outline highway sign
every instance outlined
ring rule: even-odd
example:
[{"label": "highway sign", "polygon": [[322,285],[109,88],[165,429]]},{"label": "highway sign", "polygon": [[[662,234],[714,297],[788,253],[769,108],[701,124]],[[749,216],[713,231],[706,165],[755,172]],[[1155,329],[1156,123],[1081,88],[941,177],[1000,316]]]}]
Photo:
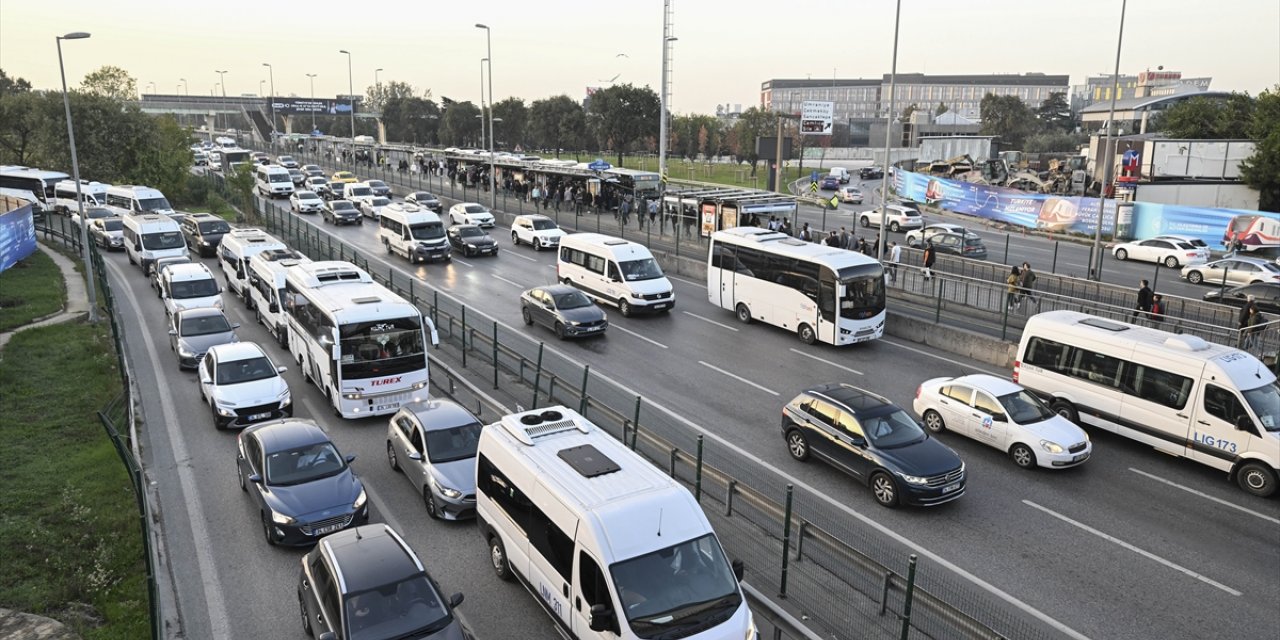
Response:
[{"label": "highway sign", "polygon": [[588,165],[588,169],[592,171],[598,171],[596,172],[605,171],[611,169],[612,165],[602,159],[597,159],[589,164]]},{"label": "highway sign", "polygon": [[831,135],[833,131],[833,125],[834,103],[829,101],[802,101],[800,135]]}]

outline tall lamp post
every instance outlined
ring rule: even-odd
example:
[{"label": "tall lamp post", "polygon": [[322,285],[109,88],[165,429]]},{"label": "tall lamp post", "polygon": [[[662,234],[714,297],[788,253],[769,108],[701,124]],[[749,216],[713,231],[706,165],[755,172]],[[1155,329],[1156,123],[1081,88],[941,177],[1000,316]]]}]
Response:
[{"label": "tall lamp post", "polygon": [[214,71],[220,75],[220,79],[219,84],[221,87],[222,98],[226,98],[225,83],[225,74],[229,71],[221,70]]},{"label": "tall lamp post", "polygon": [[[1114,152],[1112,148],[1115,109],[1119,87],[1119,70],[1123,31],[1127,0],[1122,0],[1122,6],[1117,43],[1117,49],[1109,113],[1106,124],[1107,128],[1104,140],[1103,159],[1103,180],[1099,192],[1099,206],[1096,221],[1095,235],[1091,253],[1090,278],[1100,281],[1103,256],[1101,247],[1102,225],[1105,210],[1106,190],[1112,179],[1111,173],[1114,162]],[[1113,238],[1116,231],[1113,224]]]},{"label": "tall lamp post", "polygon": [[376,68],[375,71],[375,91],[380,92],[380,81],[379,76],[380,72],[384,70],[383,68]]},{"label": "tall lamp post", "polygon": [[[485,65],[489,62],[489,58],[482,58],[480,62],[480,81],[481,85],[480,98],[480,103],[481,113],[477,116],[481,122],[481,147],[485,146],[486,142],[485,133],[486,128],[485,121],[486,114],[485,111]],[[490,100],[493,98],[490,95]]]},{"label": "tall lamp post", "polygon": [[346,54],[348,58],[349,74],[349,99],[351,123],[351,136],[354,144],[355,132],[354,103],[355,97],[353,91],[353,80],[351,54],[348,50],[340,50],[340,53]]},{"label": "tall lamp post", "polygon": [[[317,74],[307,73],[307,77],[309,77],[310,83],[310,96],[312,101],[314,102],[314,78],[317,77]],[[315,120],[315,115],[314,104],[312,110],[312,131],[315,131],[316,127]]]},{"label": "tall lamp post", "polygon": [[489,73],[488,84],[490,105],[489,114],[489,142],[490,170],[489,175],[491,202],[491,209],[496,207],[496,177],[495,173],[493,111],[494,98],[492,88],[492,78],[491,29],[486,25],[477,23],[475,27],[486,31],[486,49]]},{"label": "tall lamp post", "polygon": [[273,68],[271,64],[267,63],[262,63],[269,71],[269,80],[271,95],[267,97],[270,106],[271,124],[271,137],[270,144],[273,149],[276,137],[276,124],[274,110],[274,85]]},{"label": "tall lamp post", "polygon": [[187,79],[183,78],[179,78],[182,84],[183,90],[186,95],[189,95],[189,87]]},{"label": "tall lamp post", "polygon": [[148,85],[154,93],[155,89],[156,91],[156,86],[155,82],[149,82]]},{"label": "tall lamp post", "polygon": [[96,300],[96,286],[88,239],[88,221],[85,215],[83,198],[81,194],[81,183],[78,168],[78,160],[68,93],[66,84],[61,45],[62,40],[69,40],[90,38],[90,34],[85,32],[73,32],[56,38],[66,117],[74,181],[76,188],[77,203],[80,222],[80,240],[85,268],[89,307],[89,323],[96,323],[98,319]]},{"label": "tall lamp post", "polygon": [[890,154],[893,131],[894,112],[896,108],[896,67],[898,48],[901,0],[897,0],[895,14],[894,48],[893,52],[890,81],[890,97],[888,110],[886,114],[886,135],[881,192],[880,221],[877,244],[877,259],[883,261],[885,252],[886,236],[886,206],[890,181]]},{"label": "tall lamp post", "polygon": [[[663,16],[663,37],[661,62],[660,113],[659,149],[660,197],[665,195],[668,174],[667,163],[668,141],[668,102],[669,72],[669,53],[671,43],[678,39],[670,34],[671,26],[669,22],[671,0],[665,0]],[[659,206],[664,206],[660,199]]]}]

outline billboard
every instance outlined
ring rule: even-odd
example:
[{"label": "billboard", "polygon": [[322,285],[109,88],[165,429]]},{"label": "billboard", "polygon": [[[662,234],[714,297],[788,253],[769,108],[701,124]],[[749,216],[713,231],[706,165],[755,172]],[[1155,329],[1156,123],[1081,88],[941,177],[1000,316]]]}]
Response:
[{"label": "billboard", "polygon": [[0,272],[6,270],[19,261],[26,258],[36,251],[36,237],[33,219],[33,209],[31,204],[26,204],[18,208],[0,215]]},{"label": "billboard", "polygon": [[833,123],[834,103],[829,101],[802,101],[800,135],[831,135],[833,130]]},{"label": "billboard", "polygon": [[[307,114],[328,115],[350,115],[351,103],[346,100],[341,100],[322,98],[272,97],[271,102],[275,113],[285,115]],[[360,102],[357,98],[356,103]]]}]

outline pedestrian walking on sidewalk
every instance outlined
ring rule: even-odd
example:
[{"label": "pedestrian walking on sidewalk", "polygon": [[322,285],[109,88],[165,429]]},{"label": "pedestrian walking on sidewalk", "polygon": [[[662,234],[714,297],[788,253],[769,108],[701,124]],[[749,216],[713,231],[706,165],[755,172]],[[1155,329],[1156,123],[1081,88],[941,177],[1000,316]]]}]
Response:
[{"label": "pedestrian walking on sidewalk", "polygon": [[895,242],[891,241],[889,244],[889,261],[888,270],[891,282],[896,284],[896,277],[899,264],[901,260],[901,247]]},{"label": "pedestrian walking on sidewalk", "polygon": [[1007,287],[1006,300],[1006,309],[1010,311],[1015,310],[1019,305],[1019,290],[1020,273],[1018,266],[1012,266],[1010,275],[1006,278]]},{"label": "pedestrian walking on sidewalk", "polygon": [[936,250],[933,245],[932,240],[928,240],[923,254],[924,277],[925,281],[931,280],[933,276],[932,268],[936,260]]},{"label": "pedestrian walking on sidewalk", "polygon": [[1024,301],[1030,301],[1035,303],[1038,309],[1038,300],[1034,295],[1034,288],[1037,277],[1028,262],[1024,262],[1021,267],[1019,279],[1020,292],[1019,305]]},{"label": "pedestrian walking on sidewalk", "polygon": [[1150,289],[1148,280],[1142,279],[1140,282],[1140,288],[1137,293],[1137,301],[1136,306],[1132,314],[1132,319],[1136,321],[1140,317],[1147,317],[1151,310],[1154,295],[1152,290]]}]

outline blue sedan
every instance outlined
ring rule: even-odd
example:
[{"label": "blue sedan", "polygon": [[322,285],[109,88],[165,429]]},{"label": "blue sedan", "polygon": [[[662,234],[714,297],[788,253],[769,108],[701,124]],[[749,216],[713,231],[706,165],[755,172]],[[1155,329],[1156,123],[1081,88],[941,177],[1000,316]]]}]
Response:
[{"label": "blue sedan", "polygon": [[840,182],[838,177],[829,175],[822,178],[820,184],[820,188],[823,190],[837,190],[840,186]]}]

